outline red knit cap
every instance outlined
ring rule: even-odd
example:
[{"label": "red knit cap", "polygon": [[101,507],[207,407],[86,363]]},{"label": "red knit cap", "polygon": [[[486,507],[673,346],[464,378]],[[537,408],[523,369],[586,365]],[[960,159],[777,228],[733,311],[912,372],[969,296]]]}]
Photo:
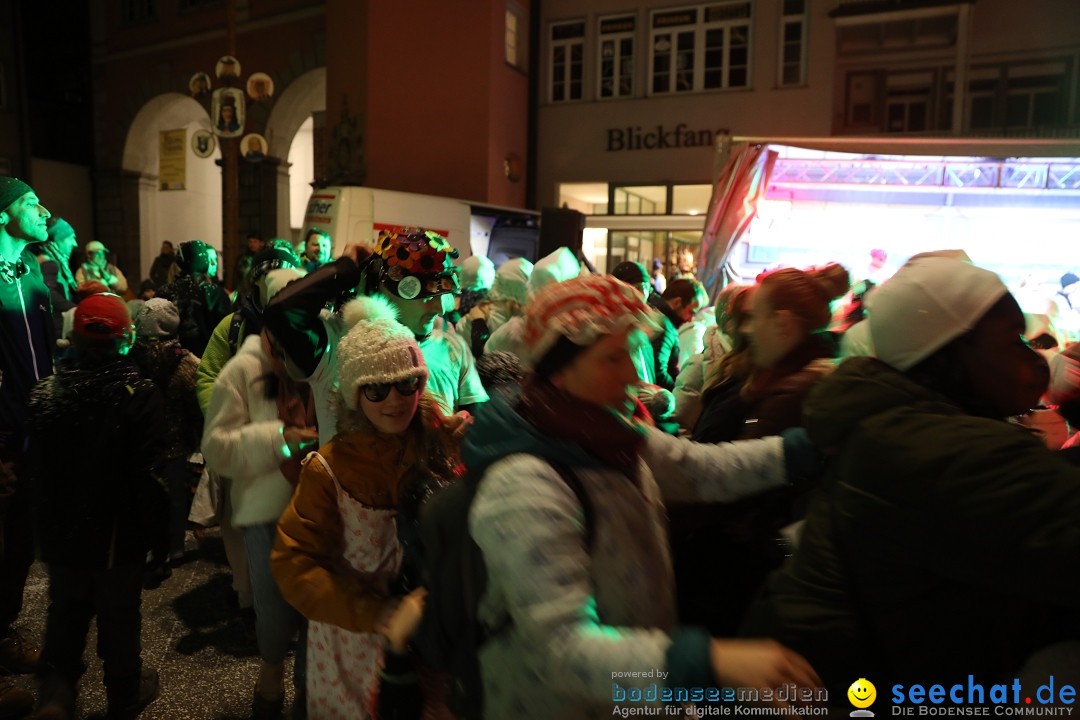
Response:
[{"label": "red knit cap", "polygon": [[117,295],[110,293],[100,293],[89,296],[77,305],[74,315],[74,331],[84,337],[96,339],[128,339],[133,331],[133,323],[125,302]]},{"label": "red knit cap", "polygon": [[577,345],[588,347],[600,337],[636,325],[649,334],[656,332],[660,327],[654,312],[635,289],[614,277],[605,275],[588,275],[546,286],[528,307],[525,318],[524,342],[526,356],[521,359],[533,369],[553,346],[561,335]]}]

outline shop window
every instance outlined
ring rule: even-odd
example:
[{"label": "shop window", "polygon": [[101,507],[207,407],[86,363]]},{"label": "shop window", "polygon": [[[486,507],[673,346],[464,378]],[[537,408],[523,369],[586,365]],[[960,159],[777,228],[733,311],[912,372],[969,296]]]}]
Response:
[{"label": "shop window", "polygon": [[707,212],[713,189],[711,185],[705,184],[697,184],[693,185],[674,185],[672,189],[672,214],[695,215],[703,215]]},{"label": "shop window", "polygon": [[780,29],[780,56],[778,85],[783,86],[803,86],[806,82],[807,50],[807,33],[806,0],[783,0],[783,12]]},{"label": "shop window", "polygon": [[745,87],[750,85],[750,43],[752,19],[752,6],[750,2],[730,2],[669,11],[654,12],[651,17],[650,40],[650,94],[659,94]]},{"label": "shop window", "polygon": [[604,99],[613,98],[632,97],[634,90],[634,68],[635,60],[634,51],[636,18],[632,16],[622,16],[611,18],[602,18],[599,23],[599,80],[598,97]]},{"label": "shop window", "polygon": [[559,23],[552,25],[551,31],[550,92],[550,101],[554,103],[581,100],[583,96],[583,68],[585,25],[583,21],[568,23]]},{"label": "shop window", "polygon": [[668,187],[664,185],[657,186],[615,186],[612,191],[612,215],[658,215],[667,214],[667,195]]}]

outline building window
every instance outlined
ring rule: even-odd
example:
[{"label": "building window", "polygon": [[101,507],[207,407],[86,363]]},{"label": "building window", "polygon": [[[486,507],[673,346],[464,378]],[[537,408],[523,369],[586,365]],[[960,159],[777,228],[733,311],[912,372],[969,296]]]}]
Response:
[{"label": "building window", "polygon": [[1005,109],[1005,127],[1030,127],[1053,126],[1059,122],[1059,96],[1061,92],[1063,76],[1059,75],[1034,75],[1014,77],[1011,72],[1007,82]]},{"label": "building window", "polygon": [[602,18],[599,23],[599,80],[598,97],[603,98],[611,98],[632,97],[634,90],[633,84],[634,72],[634,51],[636,20],[635,16],[622,16],[611,18]]},{"label": "building window", "polygon": [[783,15],[781,19],[780,41],[779,86],[801,86],[806,84],[807,48],[807,35],[806,0],[783,0]]},{"label": "building window", "polygon": [[885,132],[922,132],[930,129],[930,99],[933,94],[934,72],[922,72],[920,73],[900,73],[888,75],[886,79],[885,108]]},{"label": "building window", "polygon": [[121,17],[122,25],[127,26],[138,25],[157,20],[158,15],[157,6],[157,0],[122,0],[121,5]]},{"label": "building window", "polygon": [[707,5],[672,11],[654,12],[651,17],[650,40],[650,94],[657,94],[748,87],[750,79],[750,47],[752,6],[750,2],[741,1]]},{"label": "building window", "polygon": [[506,63],[524,72],[528,71],[527,57],[528,17],[524,9],[514,1],[510,0],[506,6],[505,23],[505,59]]},{"label": "building window", "polygon": [[[1069,68],[1065,62],[1021,63],[975,68],[970,71],[964,111],[965,129],[976,130],[999,128],[1026,128],[1053,127],[1064,123],[1066,88],[1071,84]],[[945,73],[942,114],[946,127],[951,124],[953,97],[953,72]]]},{"label": "building window", "polygon": [[582,20],[578,22],[553,24],[551,32],[550,95],[551,102],[560,102],[581,100],[583,88],[583,67],[585,24]]},{"label": "building window", "polygon": [[657,186],[612,186],[612,214],[619,215],[660,215],[667,214],[668,187],[664,185]]}]

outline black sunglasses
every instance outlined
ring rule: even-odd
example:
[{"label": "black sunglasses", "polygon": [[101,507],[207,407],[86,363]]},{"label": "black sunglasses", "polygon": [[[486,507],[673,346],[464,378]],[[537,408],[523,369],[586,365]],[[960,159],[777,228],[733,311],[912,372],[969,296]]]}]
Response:
[{"label": "black sunglasses", "polygon": [[416,393],[420,384],[420,377],[412,377],[395,383],[371,384],[363,386],[362,391],[365,397],[371,402],[376,403],[384,401],[388,396],[391,388],[396,388],[399,394],[403,396],[409,396]]}]

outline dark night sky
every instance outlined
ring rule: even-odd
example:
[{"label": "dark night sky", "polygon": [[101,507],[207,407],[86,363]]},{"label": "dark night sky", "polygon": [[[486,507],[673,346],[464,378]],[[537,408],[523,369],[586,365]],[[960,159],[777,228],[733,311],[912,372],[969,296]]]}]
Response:
[{"label": "dark night sky", "polygon": [[90,166],[93,162],[92,78],[89,4],[86,0],[59,4],[41,0],[20,0],[24,63],[26,73],[30,143],[35,157]]}]

